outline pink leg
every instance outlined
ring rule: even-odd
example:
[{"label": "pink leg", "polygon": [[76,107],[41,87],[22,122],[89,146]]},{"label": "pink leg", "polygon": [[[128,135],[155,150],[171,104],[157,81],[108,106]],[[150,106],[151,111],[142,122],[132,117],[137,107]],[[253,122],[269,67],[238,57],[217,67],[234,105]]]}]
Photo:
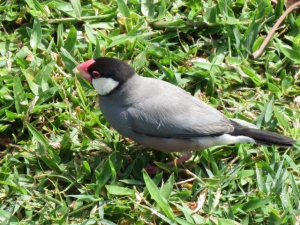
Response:
[{"label": "pink leg", "polygon": [[[182,153],[183,156],[177,159],[176,159],[173,161],[167,163],[168,165],[173,166],[176,164],[177,165],[182,163],[190,159],[192,156],[193,155],[192,152],[187,152],[189,153]],[[146,170],[148,174],[155,174],[157,171],[158,170],[156,166],[153,166],[148,164],[146,167]]]},{"label": "pink leg", "polygon": [[156,174],[157,170],[158,170],[157,166],[153,166],[149,164],[148,164],[145,169],[148,174]]},{"label": "pink leg", "polygon": [[177,159],[176,159],[173,161],[167,163],[168,165],[173,166],[175,165],[175,161],[176,162],[176,166],[177,165],[187,161],[193,156],[192,152],[187,152],[182,154],[183,156]]}]

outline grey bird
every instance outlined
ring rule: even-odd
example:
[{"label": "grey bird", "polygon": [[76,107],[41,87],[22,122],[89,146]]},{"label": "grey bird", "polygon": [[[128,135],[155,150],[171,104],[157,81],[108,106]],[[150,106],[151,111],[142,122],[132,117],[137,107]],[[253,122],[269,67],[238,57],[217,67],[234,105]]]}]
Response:
[{"label": "grey bird", "polygon": [[116,131],[140,144],[153,149],[168,152],[189,152],[202,150],[214,146],[248,142],[265,145],[277,145],[285,147],[291,147],[295,143],[294,139],[272,132],[261,130],[251,126],[245,121],[237,121],[229,119],[216,109],[199,100],[180,88],[167,82],[161,80],[139,76],[128,64],[118,59],[103,57],[89,60],[79,65],[75,68],[81,77],[90,82],[99,94],[100,108],[104,117]]}]

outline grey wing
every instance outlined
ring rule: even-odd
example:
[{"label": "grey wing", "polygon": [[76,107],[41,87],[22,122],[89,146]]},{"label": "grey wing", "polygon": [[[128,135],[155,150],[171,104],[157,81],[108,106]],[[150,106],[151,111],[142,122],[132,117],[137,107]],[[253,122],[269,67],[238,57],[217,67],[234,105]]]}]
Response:
[{"label": "grey wing", "polygon": [[233,131],[234,129],[228,118],[212,107],[182,91],[179,96],[156,96],[153,98],[144,99],[144,101],[133,105],[126,110],[126,116],[129,127],[135,132],[151,136],[171,138],[188,138],[215,135],[219,135]]}]

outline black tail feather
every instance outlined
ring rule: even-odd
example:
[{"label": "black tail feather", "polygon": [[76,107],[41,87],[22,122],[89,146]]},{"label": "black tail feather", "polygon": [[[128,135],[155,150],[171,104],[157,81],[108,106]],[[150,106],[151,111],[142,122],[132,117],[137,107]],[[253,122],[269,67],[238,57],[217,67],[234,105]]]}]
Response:
[{"label": "black tail feather", "polygon": [[236,136],[240,136],[240,135],[249,137],[255,140],[256,143],[269,146],[270,145],[276,145],[286,147],[292,147],[295,142],[295,140],[293,139],[277,133],[258,129],[251,128],[244,126],[241,125],[234,121],[231,121],[235,129],[234,130],[230,135]]}]

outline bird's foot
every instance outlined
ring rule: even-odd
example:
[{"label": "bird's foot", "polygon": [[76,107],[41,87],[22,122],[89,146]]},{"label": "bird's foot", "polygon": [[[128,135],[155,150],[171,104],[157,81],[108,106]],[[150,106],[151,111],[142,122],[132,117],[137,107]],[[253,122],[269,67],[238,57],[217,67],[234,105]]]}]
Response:
[{"label": "bird's foot", "polygon": [[169,162],[168,165],[173,166],[176,164],[177,165],[187,161],[193,156],[192,152],[185,152],[187,153],[182,153],[182,157],[179,158],[174,160],[174,161]]},{"label": "bird's foot", "polygon": [[149,164],[148,164],[145,169],[148,174],[156,174],[157,170],[158,170],[157,166],[153,166]]},{"label": "bird's foot", "polygon": [[[168,162],[167,165],[172,166],[180,164],[189,160],[192,156],[193,155],[192,152],[182,153],[183,156],[179,158],[174,160],[175,161]],[[153,166],[148,164],[145,169],[146,169],[147,173],[150,174],[155,174],[158,170],[157,166]]]}]

